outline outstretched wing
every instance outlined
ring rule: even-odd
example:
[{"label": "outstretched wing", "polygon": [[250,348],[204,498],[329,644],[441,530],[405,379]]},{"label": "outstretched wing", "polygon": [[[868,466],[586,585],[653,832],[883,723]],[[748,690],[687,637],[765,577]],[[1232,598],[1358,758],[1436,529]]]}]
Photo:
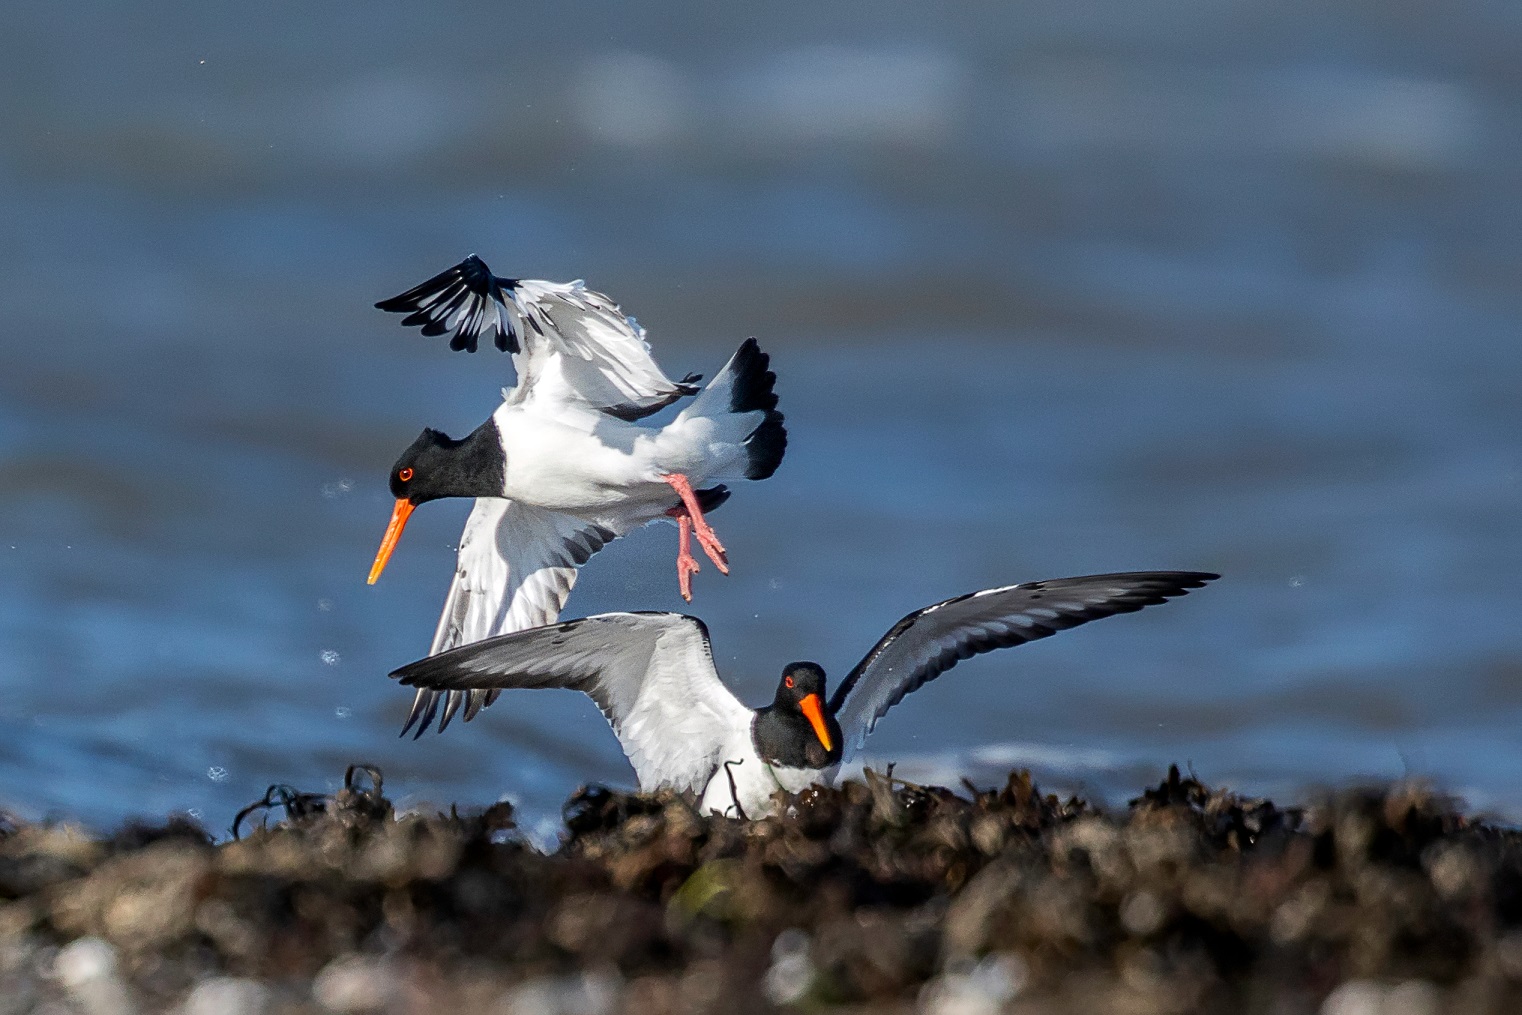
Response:
[{"label": "outstretched wing", "polygon": [[894,625],[843,681],[830,700],[830,707],[841,726],[848,751],[859,749],[879,719],[902,698],[964,659],[986,652],[1035,640],[1094,620],[1163,603],[1220,576],[1197,572],[1136,572],[1040,581],[981,591],[950,599],[911,613]]},{"label": "outstretched wing", "polygon": [[[435,654],[485,638],[555,622],[574,584],[579,566],[610,541],[625,533],[622,526],[612,519],[603,524],[501,498],[481,498],[476,501],[461,538],[456,570],[430,651]],[[438,714],[441,733],[463,704],[467,721],[497,696],[483,690],[449,692],[439,715],[441,694],[420,689],[402,731],[403,735],[416,724],[416,736],[421,736]]]},{"label": "outstretched wing", "polygon": [[586,288],[580,280],[566,284],[496,277],[479,257],[474,255],[402,294],[375,304],[381,310],[407,314],[402,324],[421,327],[425,336],[450,335],[451,349],[475,352],[482,338],[513,354],[519,384],[509,394],[509,401],[544,400],[554,404],[586,407],[627,419],[639,419],[697,390],[695,375],[673,383],[654,362],[642,328],[606,295]]},{"label": "outstretched wing", "polygon": [[414,662],[391,673],[403,683],[438,693],[480,688],[564,688],[580,690],[593,698],[616,733],[645,791],[665,785],[680,790],[703,788],[717,764],[719,751],[737,724],[749,724],[751,714],[716,677],[706,627],[696,618],[672,613],[610,613],[490,638]]},{"label": "outstretched wing", "polygon": [[517,354],[521,347],[513,321],[508,312],[504,292],[517,285],[517,280],[497,278],[479,257],[473,254],[459,264],[440,273],[399,295],[376,303],[377,309],[409,315],[402,322],[404,326],[420,326],[423,335],[431,337],[449,334],[451,350],[476,352],[480,339],[488,337],[499,350]]},{"label": "outstretched wing", "polygon": [[637,420],[697,391],[699,376],[690,374],[677,383],[670,380],[654,361],[642,327],[606,295],[586,288],[580,280],[565,284],[523,279],[512,291],[513,304],[524,321],[524,353],[514,358],[520,379],[513,398],[585,405],[626,420]]}]

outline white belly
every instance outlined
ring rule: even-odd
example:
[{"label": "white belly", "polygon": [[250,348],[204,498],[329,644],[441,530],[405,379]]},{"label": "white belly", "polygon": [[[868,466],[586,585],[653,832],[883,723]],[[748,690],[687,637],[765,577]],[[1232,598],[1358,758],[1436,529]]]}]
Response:
[{"label": "white belly", "polygon": [[545,509],[593,516],[603,512],[626,513],[630,507],[649,502],[651,516],[660,513],[653,508],[673,498],[671,491],[649,464],[649,448],[654,436],[620,420],[609,423],[630,430],[616,446],[586,430],[503,406],[496,415],[506,460],[504,494],[508,498]]},{"label": "white belly", "polygon": [[700,811],[727,817],[754,819],[772,814],[775,809],[774,795],[780,791],[794,794],[814,784],[828,785],[833,781],[834,769],[820,770],[781,767],[765,764],[747,742],[745,749],[728,752],[705,789],[700,804]]}]

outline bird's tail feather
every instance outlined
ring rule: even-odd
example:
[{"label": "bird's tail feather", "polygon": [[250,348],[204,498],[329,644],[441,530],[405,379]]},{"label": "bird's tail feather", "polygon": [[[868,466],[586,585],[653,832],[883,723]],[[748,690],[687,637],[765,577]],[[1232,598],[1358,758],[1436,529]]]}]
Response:
[{"label": "bird's tail feather", "polygon": [[773,387],[777,377],[769,368],[769,356],[760,350],[755,338],[748,339],[671,425],[679,433],[696,429],[690,425],[703,422],[710,459],[716,449],[719,462],[711,462],[706,474],[713,478],[742,478],[758,480],[772,476],[782,460],[788,443],[783,414],[777,410],[778,399]]}]

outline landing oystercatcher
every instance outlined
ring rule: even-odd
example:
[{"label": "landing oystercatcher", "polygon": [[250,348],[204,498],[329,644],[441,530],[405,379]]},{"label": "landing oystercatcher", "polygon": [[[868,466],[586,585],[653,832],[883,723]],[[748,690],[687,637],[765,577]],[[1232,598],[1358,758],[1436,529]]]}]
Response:
[{"label": "landing oystercatcher", "polygon": [[671,613],[608,613],[496,637],[408,664],[390,674],[403,684],[438,691],[484,688],[570,688],[591,695],[610,723],[636,773],[642,792],[663,788],[700,793],[703,811],[734,817],[756,817],[770,812],[776,791],[795,792],[817,782],[829,782],[847,752],[859,750],[879,719],[905,696],[970,656],[1042,638],[1087,622],[1160,604],[1220,577],[1213,573],[1177,571],[1120,573],[1033,582],[975,592],[919,609],[895,623],[825,701],[825,673],[815,662],[797,662],[785,666],[773,703],[754,710],[742,704],[717,676],[706,626],[694,617]]},{"label": "landing oystercatcher", "polygon": [[[450,348],[474,352],[483,338],[512,355],[518,379],[488,421],[461,441],[427,428],[396,462],[389,477],[396,505],[368,579],[378,580],[415,506],[444,496],[477,498],[460,540],[456,571],[430,651],[437,653],[491,636],[551,623],[558,617],[582,564],[606,543],[657,518],[671,517],[679,526],[677,567],[680,593],[691,601],[691,576],[700,568],[689,547],[693,536],[721,573],[729,573],[725,549],[703,516],[730,496],[722,481],[767,479],[783,460],[787,439],[767,355],[747,339],[708,385],[699,388],[696,374],[674,383],[655,365],[641,327],[606,296],[574,283],[497,278],[479,257],[474,256],[376,307],[408,314],[403,325],[420,325],[425,336],[451,334]],[[442,730],[463,704],[468,718],[497,695],[490,691],[450,693],[438,728]],[[420,689],[407,724],[422,733],[439,707],[436,694]],[[664,428],[641,420],[687,395],[695,399]]]}]

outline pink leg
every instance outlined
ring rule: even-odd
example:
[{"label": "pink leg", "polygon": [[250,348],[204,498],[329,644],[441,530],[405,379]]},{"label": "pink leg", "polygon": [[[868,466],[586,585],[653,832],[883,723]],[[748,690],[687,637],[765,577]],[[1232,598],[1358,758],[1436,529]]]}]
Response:
[{"label": "pink leg", "polygon": [[676,519],[679,527],[679,543],[677,561],[677,569],[680,593],[686,602],[691,602],[691,575],[698,573],[700,569],[699,564],[690,552],[690,541],[693,523],[684,506],[678,506],[665,512]]},{"label": "pink leg", "polygon": [[680,497],[692,524],[693,534],[709,558],[723,575],[729,573],[726,551],[711,528],[706,522],[687,478],[681,473],[673,473],[660,477],[672,487]]}]

